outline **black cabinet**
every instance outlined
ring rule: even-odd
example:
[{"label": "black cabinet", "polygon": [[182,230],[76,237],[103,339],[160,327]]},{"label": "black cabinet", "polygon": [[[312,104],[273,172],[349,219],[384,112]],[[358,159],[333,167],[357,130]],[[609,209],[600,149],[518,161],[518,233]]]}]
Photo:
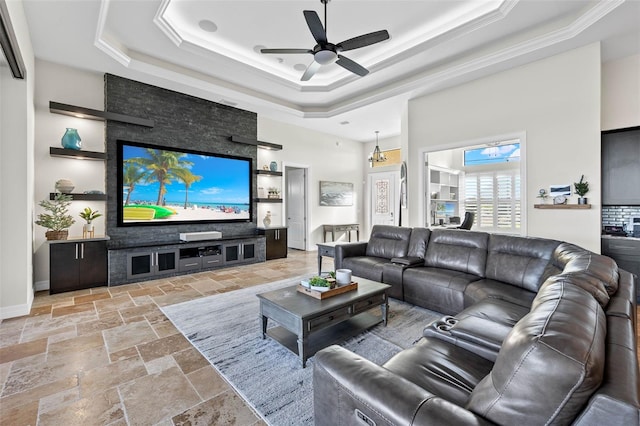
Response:
[{"label": "black cabinet", "polygon": [[240,243],[228,244],[224,246],[224,264],[231,264],[248,260],[253,260],[256,256],[256,244],[253,242],[246,242]]},{"label": "black cabinet", "polygon": [[283,227],[277,228],[259,228],[258,233],[266,236],[266,260],[278,259],[287,257],[287,249],[288,245],[287,238],[287,228]]},{"label": "black cabinet", "polygon": [[602,205],[640,205],[640,167],[640,127],[602,132]]},{"label": "black cabinet", "polygon": [[154,276],[172,273],[178,271],[178,249],[168,249],[166,250],[156,250],[143,252],[129,253],[127,256],[127,279],[150,277]]},{"label": "black cabinet", "polygon": [[[619,267],[640,277],[640,239],[623,238],[602,238],[601,242],[602,242],[601,250],[603,255],[610,257],[615,260]],[[639,299],[640,297],[640,285],[636,285],[636,294]]]},{"label": "black cabinet", "polygon": [[107,257],[107,249],[105,240],[99,241],[72,241],[58,242],[50,244],[50,294],[108,285]]},{"label": "black cabinet", "polygon": [[203,269],[216,267],[222,265],[223,261],[221,244],[217,244],[215,245],[209,245],[205,246],[184,248],[179,250],[179,269],[181,272],[196,271]]}]

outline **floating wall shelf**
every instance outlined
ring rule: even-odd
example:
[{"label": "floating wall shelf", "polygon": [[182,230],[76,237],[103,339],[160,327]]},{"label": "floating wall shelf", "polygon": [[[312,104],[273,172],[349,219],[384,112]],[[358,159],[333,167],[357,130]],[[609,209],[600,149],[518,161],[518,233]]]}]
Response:
[{"label": "floating wall shelf", "polygon": [[232,142],[256,146],[263,149],[272,150],[282,150],[283,146],[278,144],[267,142],[236,136],[230,136],[229,139]]},{"label": "floating wall shelf", "polygon": [[[95,194],[75,193],[65,194],[70,195],[74,201],[78,200],[91,201],[107,201],[107,194]],[[57,193],[50,193],[50,200],[54,200]]]},{"label": "floating wall shelf", "polygon": [[254,172],[258,175],[275,176],[282,176],[282,172],[277,171],[263,170],[256,170],[256,172]]},{"label": "floating wall shelf", "polygon": [[591,209],[591,204],[555,204],[557,205],[549,204],[536,204],[535,203],[534,208],[541,209]]},{"label": "floating wall shelf", "polygon": [[50,101],[49,106],[50,112],[65,115],[81,118],[102,121],[110,120],[147,127],[154,127],[154,122],[152,120],[111,112],[97,110]]},{"label": "floating wall shelf", "polygon": [[95,160],[101,161],[106,160],[106,154],[102,152],[87,151],[61,148],[50,147],[50,156],[59,157],[80,159]]},{"label": "floating wall shelf", "polygon": [[256,198],[255,201],[259,203],[281,203],[284,201],[280,198]]}]

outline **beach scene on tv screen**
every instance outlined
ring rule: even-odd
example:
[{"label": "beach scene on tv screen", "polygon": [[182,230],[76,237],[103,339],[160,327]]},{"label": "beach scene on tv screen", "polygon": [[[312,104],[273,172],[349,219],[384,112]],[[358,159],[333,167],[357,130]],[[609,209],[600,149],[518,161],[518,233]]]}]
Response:
[{"label": "beach scene on tv screen", "polygon": [[141,147],[129,145],[122,145],[122,215],[124,223],[141,223],[175,221],[205,221],[250,220],[250,162],[245,160]]}]

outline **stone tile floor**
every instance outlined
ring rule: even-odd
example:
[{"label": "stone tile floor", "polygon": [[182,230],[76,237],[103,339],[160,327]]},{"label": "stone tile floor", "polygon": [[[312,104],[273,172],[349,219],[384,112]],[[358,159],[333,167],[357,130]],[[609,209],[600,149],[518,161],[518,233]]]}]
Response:
[{"label": "stone tile floor", "polygon": [[290,250],[288,258],[253,264],[114,287],[102,287],[53,295],[43,292],[37,293],[29,316],[4,320],[0,324],[0,425],[33,425],[260,425],[265,424],[178,331],[164,315],[158,307],[283,279],[317,272],[317,253]]},{"label": "stone tile floor", "polygon": [[5,320],[0,323],[0,424],[16,426],[31,425],[191,425],[264,425],[262,421],[166,318],[158,307],[283,279],[317,272],[317,253],[290,250],[288,258],[260,263],[109,288],[103,287],[54,295],[43,292],[37,294],[29,316]]}]

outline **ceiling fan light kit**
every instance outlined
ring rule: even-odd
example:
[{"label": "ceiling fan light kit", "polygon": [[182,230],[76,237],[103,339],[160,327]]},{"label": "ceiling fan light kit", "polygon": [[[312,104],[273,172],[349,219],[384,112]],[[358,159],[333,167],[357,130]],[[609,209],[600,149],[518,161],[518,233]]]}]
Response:
[{"label": "ceiling fan light kit", "polygon": [[307,81],[324,65],[328,65],[334,63],[359,76],[366,76],[369,72],[366,68],[354,61],[340,54],[340,52],[357,49],[381,42],[389,39],[389,35],[386,30],[382,30],[358,36],[335,44],[328,42],[327,33],[327,3],[331,0],[320,0],[324,5],[324,27],[316,11],[308,10],[303,11],[304,16],[308,27],[314,38],[317,43],[313,49],[293,49],[289,48],[277,49],[264,48],[259,51],[264,54],[312,54],[314,58],[313,62],[309,65],[301,77],[301,81]]}]

